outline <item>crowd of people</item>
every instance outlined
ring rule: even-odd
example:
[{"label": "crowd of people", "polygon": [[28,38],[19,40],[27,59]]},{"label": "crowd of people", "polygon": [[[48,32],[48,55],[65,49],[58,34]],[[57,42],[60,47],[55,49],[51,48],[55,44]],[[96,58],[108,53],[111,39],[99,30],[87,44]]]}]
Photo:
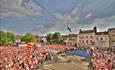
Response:
[{"label": "crowd of people", "polygon": [[115,52],[111,51],[110,49],[108,50],[104,50],[100,49],[96,48],[98,49],[94,48],[96,49],[91,49],[92,56],[91,67],[92,65],[92,70],[113,70],[114,69],[115,61]]},{"label": "crowd of people", "polygon": [[0,64],[0,70],[24,70],[22,69],[28,70],[34,68],[34,67],[37,63],[37,56],[36,58],[35,54],[29,53],[25,51],[27,50],[20,48],[22,49],[20,49],[16,47],[4,47],[6,48],[2,47],[0,49],[0,61],[1,59]]},{"label": "crowd of people", "polygon": [[[64,52],[64,51],[74,49],[72,48],[71,48],[65,45],[53,44],[55,45],[51,44],[53,45],[49,44],[37,45],[30,46],[30,44],[27,45],[29,46],[24,47],[8,46],[4,46],[0,47],[0,70],[36,70],[36,68],[38,69],[40,64],[43,64],[46,60],[47,62],[47,60],[49,56],[46,56],[49,54],[47,50],[50,49],[50,51],[55,50],[55,51]],[[110,50],[93,49],[92,49],[89,51],[92,55],[91,59],[92,58],[91,62],[90,66],[91,65],[92,70],[112,70],[115,64],[115,52],[113,52]]]},{"label": "crowd of people", "polygon": [[15,47],[7,46],[3,47],[5,46],[0,47],[0,70],[32,70],[37,68],[37,70],[40,63],[43,64],[44,60],[48,57],[46,57],[48,53],[47,50],[48,49],[50,49],[62,52],[63,51],[66,49],[64,45],[50,45],[46,44],[48,45],[44,45],[29,47]]}]

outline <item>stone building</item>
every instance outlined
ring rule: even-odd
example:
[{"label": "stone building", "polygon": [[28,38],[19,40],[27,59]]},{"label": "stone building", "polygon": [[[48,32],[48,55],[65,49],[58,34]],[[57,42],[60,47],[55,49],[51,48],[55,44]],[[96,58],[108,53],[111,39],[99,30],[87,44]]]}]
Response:
[{"label": "stone building", "polygon": [[97,32],[95,36],[95,47],[102,48],[108,48],[109,46],[109,39],[108,32]]},{"label": "stone building", "polygon": [[110,28],[108,29],[109,41],[109,45],[111,48],[115,48],[115,28]]},{"label": "stone building", "polygon": [[77,43],[77,34],[70,34],[68,35],[63,35],[63,41],[66,45],[75,46]]},{"label": "stone building", "polygon": [[77,43],[78,43],[80,47],[91,47],[95,46],[95,35],[97,31],[97,28],[95,27],[94,26],[92,30],[82,30],[80,29],[78,36],[77,40],[78,39]]},{"label": "stone building", "polygon": [[37,34],[35,37],[36,41],[34,42],[39,43],[39,36]]}]

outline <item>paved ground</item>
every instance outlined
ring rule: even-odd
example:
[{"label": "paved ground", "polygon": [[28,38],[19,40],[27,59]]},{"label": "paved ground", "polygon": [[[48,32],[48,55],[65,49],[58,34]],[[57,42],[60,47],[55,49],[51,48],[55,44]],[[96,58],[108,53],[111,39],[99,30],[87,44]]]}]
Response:
[{"label": "paved ground", "polygon": [[[46,64],[42,67],[39,69],[37,70],[87,70],[87,67],[88,63],[78,60],[77,59],[80,59],[78,58],[80,57],[76,56],[71,57],[73,58],[73,61],[69,63],[63,62],[50,64]],[[76,59],[76,60],[75,60],[75,59]]]},{"label": "paved ground", "polygon": [[79,64],[72,62],[70,63],[59,63],[47,65],[47,67],[51,68],[47,70],[87,70],[87,68]]}]

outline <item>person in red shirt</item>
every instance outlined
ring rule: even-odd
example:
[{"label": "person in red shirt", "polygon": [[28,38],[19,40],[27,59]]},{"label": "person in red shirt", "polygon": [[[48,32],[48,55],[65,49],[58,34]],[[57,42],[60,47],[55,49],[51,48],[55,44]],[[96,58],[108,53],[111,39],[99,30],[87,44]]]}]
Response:
[{"label": "person in red shirt", "polygon": [[4,48],[8,47],[8,44],[4,44],[3,47],[6,47]]},{"label": "person in red shirt", "polygon": [[112,64],[110,60],[108,60],[108,62],[107,66],[106,66],[108,70],[112,70]]},{"label": "person in red shirt", "polygon": [[108,70],[112,70],[112,64],[110,63],[106,66]]},{"label": "person in red shirt", "polygon": [[28,42],[27,45],[27,50],[28,52],[32,52],[32,46],[31,42]]}]

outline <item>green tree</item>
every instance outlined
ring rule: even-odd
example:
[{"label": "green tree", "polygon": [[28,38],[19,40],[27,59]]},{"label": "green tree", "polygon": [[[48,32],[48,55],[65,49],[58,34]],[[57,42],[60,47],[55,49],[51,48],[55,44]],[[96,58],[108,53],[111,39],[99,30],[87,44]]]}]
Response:
[{"label": "green tree", "polygon": [[6,32],[7,38],[8,38],[8,42],[13,43],[11,42],[15,42],[15,38],[16,38],[14,34],[9,32]]},{"label": "green tree", "polygon": [[12,43],[15,41],[15,35],[12,33],[8,32],[0,31],[0,45]]},{"label": "green tree", "polygon": [[62,35],[58,32],[56,32],[54,33],[52,38],[55,43],[61,43],[63,39]]},{"label": "green tree", "polygon": [[47,42],[51,43],[52,39],[52,34],[50,34],[52,33],[48,34],[46,38],[47,40]]},{"label": "green tree", "polygon": [[36,40],[35,36],[31,33],[28,33],[24,36],[23,36],[21,40],[23,41],[21,42],[36,42]]}]

